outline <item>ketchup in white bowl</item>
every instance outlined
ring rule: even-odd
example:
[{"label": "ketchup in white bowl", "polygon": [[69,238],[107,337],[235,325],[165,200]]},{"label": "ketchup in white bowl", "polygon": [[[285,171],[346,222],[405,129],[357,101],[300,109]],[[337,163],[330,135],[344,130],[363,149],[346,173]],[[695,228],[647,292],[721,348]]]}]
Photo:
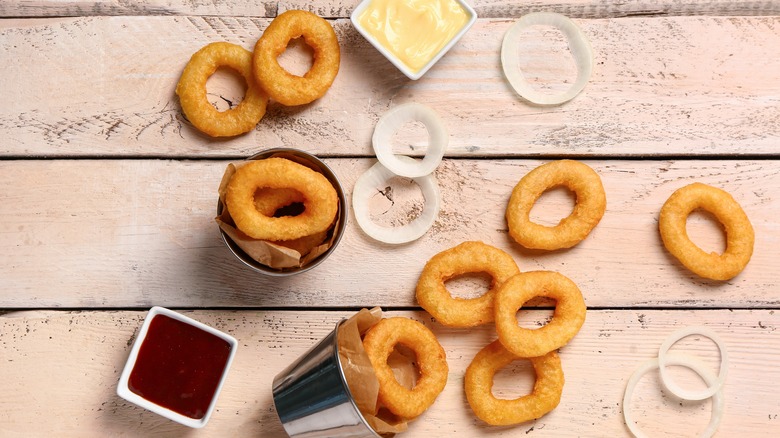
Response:
[{"label": "ketchup in white bowl", "polygon": [[121,378],[117,392],[119,396],[133,403],[185,425],[196,428],[205,426],[216,403],[217,398],[235,353],[237,344],[236,340],[230,336],[185,316],[161,307],[154,307],[149,312],[132,349]]}]

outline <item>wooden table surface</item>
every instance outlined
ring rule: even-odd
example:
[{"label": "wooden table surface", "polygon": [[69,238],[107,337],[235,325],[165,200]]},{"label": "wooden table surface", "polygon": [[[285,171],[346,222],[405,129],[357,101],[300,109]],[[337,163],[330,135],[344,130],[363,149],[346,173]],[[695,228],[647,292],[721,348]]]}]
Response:
[{"label": "wooden table surface", "polygon": [[[778,436],[780,425],[780,224],[780,3],[724,0],[551,0],[547,1],[469,0],[481,17],[463,39],[419,81],[409,81],[353,30],[348,18],[358,0],[220,0],[11,0],[0,2],[0,97],[0,347],[0,436],[284,436],[269,393],[272,377],[355,310],[375,306],[422,321],[435,332],[447,352],[450,370],[447,386],[435,404],[406,432],[405,437],[479,436],[630,437],[622,417],[622,394],[633,369],[656,355],[661,342],[680,326],[708,326],[723,338],[731,359],[725,390],[725,415],[717,436]],[[351,215],[343,240],[333,255],[313,271],[286,279],[263,277],[240,264],[222,243],[214,219],[218,185],[226,165],[270,147],[295,147],[325,158],[350,195],[357,177],[375,162],[370,140],[376,121],[389,109],[404,102],[422,102],[438,112],[451,134],[447,156],[436,172],[442,195],[442,209],[432,229],[419,240],[400,246],[380,244],[362,232]],[[419,308],[413,293],[422,267],[431,256],[466,240],[480,240],[508,251],[523,270],[553,270],[577,282],[588,306],[586,322],[574,340],[560,350],[566,381],[561,403],[550,415],[513,427],[491,428],[473,416],[463,393],[463,373],[476,352],[496,337],[493,325],[467,330],[446,329]],[[197,132],[184,118],[173,89],[190,55],[209,42],[228,41],[250,49],[275,15],[289,9],[308,9],[328,19],[337,31],[342,51],[341,69],[327,96],[307,106],[289,108],[273,103],[255,131],[229,140],[214,140]],[[153,304],[173,308],[237,337],[240,347],[211,422],[195,432],[128,403],[114,395],[117,381],[142,319]],[[571,250],[550,252],[524,250],[508,237],[504,214],[510,191],[523,175],[540,164],[563,157],[581,159],[600,173],[609,200],[605,217],[588,238]],[[696,180],[730,191],[749,216],[756,233],[754,257],[740,276],[725,282],[706,281],[689,272],[663,248],[657,228],[659,208],[673,191]],[[521,15],[534,11],[555,11],[571,16],[593,43],[595,70],[583,93],[565,105],[543,108],[528,104],[513,93],[502,75],[499,53],[504,33]],[[657,374],[641,381],[631,407],[648,436],[697,436],[709,419],[710,401],[680,403],[660,390]],[[552,31],[537,31],[527,48],[537,57],[529,65],[542,80],[570,81],[574,74],[563,37]],[[404,180],[394,180],[394,199],[377,199],[372,212],[381,224],[402,224],[421,203],[420,193]],[[725,239],[713,217],[695,212],[687,225],[694,240],[706,250],[723,250]],[[542,196],[532,216],[541,223],[554,223],[572,209],[573,196],[558,188]],[[496,376],[496,392],[511,398],[530,392],[532,376],[527,365],[517,363]],[[222,108],[241,99],[242,87],[233,75],[220,71],[209,82],[209,99]],[[397,151],[419,156],[426,151],[421,128],[414,126],[397,136]],[[717,349],[703,338],[689,338],[674,348],[700,355],[716,369]],[[473,296],[488,287],[484,277],[471,276],[448,283],[458,296]],[[298,44],[282,56],[286,67],[301,74],[311,62],[305,48]],[[542,325],[552,314],[548,306],[521,313],[521,324]]]}]

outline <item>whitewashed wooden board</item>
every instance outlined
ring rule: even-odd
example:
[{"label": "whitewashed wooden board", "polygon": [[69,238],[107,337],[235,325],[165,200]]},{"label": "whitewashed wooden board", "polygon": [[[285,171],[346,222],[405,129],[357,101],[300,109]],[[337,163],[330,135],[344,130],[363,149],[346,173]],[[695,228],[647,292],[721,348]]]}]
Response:
[{"label": "whitewashed wooden board", "polygon": [[[303,9],[310,10],[324,17],[348,17],[360,0],[332,0],[312,2],[305,0],[289,0],[285,1],[259,0],[211,2],[188,0],[136,0],[132,2],[117,0],[66,1],[52,0],[8,0],[0,4],[0,16],[19,17],[117,15],[184,15],[251,16],[273,17],[288,9]],[[608,2],[597,0],[514,1],[510,0],[471,0],[467,2],[473,6],[480,17],[517,17],[523,14],[541,10],[561,13],[572,17],[589,18],[666,15],[777,15],[780,9],[774,2],[747,0],[692,0],[682,1],[674,0],[652,1]]]},{"label": "whitewashed wooden board", "polygon": [[[308,106],[289,108],[273,103],[255,131],[235,139],[213,141],[194,130],[182,116],[174,90],[181,71],[193,52],[210,42],[226,40],[251,49],[270,20],[265,18],[155,16],[147,17],[94,17],[0,20],[0,46],[6,63],[0,93],[11,104],[0,107],[0,155],[8,157],[49,156],[244,157],[260,147],[300,147],[324,156],[371,156],[370,138],[377,119],[391,107],[409,101],[423,102],[440,113],[451,134],[448,155],[466,157],[503,156],[618,156],[775,155],[780,137],[780,74],[780,28],[777,17],[686,17],[587,19],[578,20],[595,51],[595,71],[583,93],[568,104],[552,108],[533,107],[516,96],[504,79],[498,59],[502,38],[515,19],[481,19],[423,80],[409,81],[360,36],[345,18],[334,22],[343,52],[340,72],[327,96]],[[527,49],[538,55],[537,73],[544,78],[574,78],[563,66],[568,55],[559,33],[549,32]],[[410,153],[421,154],[425,146],[420,138],[413,138]],[[234,102],[241,94],[221,96]],[[213,101],[224,101],[215,93]]]},{"label": "whitewashed wooden board", "polygon": [[[210,422],[203,430],[191,430],[128,403],[114,395],[118,379],[145,312],[84,311],[80,312],[37,311],[0,314],[0,436],[181,436],[235,436],[284,437],[271,400],[271,380],[278,373],[332,329],[336,322],[352,312],[258,311],[198,311],[185,314],[238,337],[239,350]],[[402,437],[478,436],[611,437],[630,436],[623,422],[621,402],[626,382],[636,367],[656,355],[661,342],[675,329],[689,325],[705,325],[722,336],[731,360],[725,387],[725,415],[717,436],[775,436],[780,433],[780,369],[775,365],[780,358],[780,316],[773,310],[706,310],[692,311],[656,310],[589,311],[581,332],[560,352],[566,380],[561,404],[550,414],[538,420],[507,428],[488,427],[473,415],[462,390],[463,373],[477,351],[496,337],[492,325],[469,330],[444,329],[424,313],[388,312],[388,316],[410,316],[429,325],[446,350],[450,371],[447,386],[434,405]],[[660,392],[657,374],[649,374],[639,385],[631,408],[649,436],[695,436],[709,420],[709,403],[680,403]],[[528,393],[532,385],[530,370],[521,363],[497,375],[496,390],[509,398]],[[717,354],[712,342],[689,338],[674,349],[700,356],[716,369]],[[527,322],[543,321],[548,313],[532,310]]]},{"label": "whitewashed wooden board", "polygon": [[[314,270],[292,278],[267,278],[246,268],[224,247],[214,220],[219,182],[227,161],[86,160],[0,161],[0,247],[7,250],[0,252],[0,307],[142,307],[157,304],[177,307],[288,306],[415,306],[414,290],[421,268],[432,255],[467,240],[481,240],[510,252],[522,270],[556,270],[570,277],[580,286],[590,307],[779,307],[780,285],[776,267],[780,256],[780,230],[776,219],[780,213],[780,166],[777,161],[646,161],[604,160],[588,161],[601,176],[608,199],[607,213],[589,237],[572,250],[551,252],[523,250],[508,237],[504,214],[511,190],[523,175],[543,162],[534,160],[445,160],[436,173],[442,192],[442,209],[432,229],[421,240],[398,246],[381,244],[362,233],[351,215],[344,238],[332,256]],[[673,191],[696,180],[725,189],[735,197],[749,215],[757,234],[753,258],[742,274],[727,282],[705,281],[686,270],[663,248],[657,229],[658,210]],[[402,223],[423,200],[415,187],[396,180],[395,207],[377,193],[374,210],[380,224]],[[555,223],[570,212],[573,200],[562,188],[542,198],[532,215],[543,223]],[[722,250],[723,236],[714,223],[699,215],[690,219],[693,239],[708,250]],[[328,159],[349,195],[357,177],[376,160],[362,159]]]}]

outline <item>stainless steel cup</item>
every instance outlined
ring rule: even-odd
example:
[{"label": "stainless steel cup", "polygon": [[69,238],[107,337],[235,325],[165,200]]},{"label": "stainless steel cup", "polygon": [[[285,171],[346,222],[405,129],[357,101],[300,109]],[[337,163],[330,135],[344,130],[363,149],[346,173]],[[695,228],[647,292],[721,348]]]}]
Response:
[{"label": "stainless steel cup", "polygon": [[313,438],[336,437],[375,438],[379,437],[366,422],[353,400],[343,372],[338,353],[338,329],[342,320],[332,332],[286,369],[275,377],[273,383],[273,398],[277,413],[286,432],[292,438]]},{"label": "stainless steel cup", "polygon": [[[253,259],[240,248],[224,231],[220,230],[223,241],[236,258],[244,264],[255,271],[266,275],[280,277],[293,275],[305,272],[315,267],[324,261],[337,247],[345,231],[348,217],[348,203],[342,187],[334,172],[322,161],[313,155],[297,149],[287,148],[276,148],[263,151],[248,158],[250,160],[256,160],[274,157],[284,158],[306,166],[324,175],[334,187],[339,197],[338,225],[333,231],[334,235],[331,247],[313,261],[303,267],[282,269],[284,270],[273,269],[260,263]],[[218,201],[217,216],[222,213],[223,204]]]}]

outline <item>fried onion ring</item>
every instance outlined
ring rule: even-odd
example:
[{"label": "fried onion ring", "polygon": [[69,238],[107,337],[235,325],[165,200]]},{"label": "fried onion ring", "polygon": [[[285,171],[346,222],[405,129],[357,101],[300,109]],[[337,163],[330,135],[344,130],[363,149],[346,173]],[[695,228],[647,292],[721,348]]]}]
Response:
[{"label": "fried onion ring", "polygon": [[[514,275],[520,272],[513,258],[505,252],[499,249],[478,241],[463,243],[435,255],[427,262],[417,283],[416,296],[419,303],[427,311],[441,324],[456,327],[470,327],[494,321],[493,303],[495,292],[498,286]],[[492,278],[490,289],[480,297],[469,299],[453,298],[446,288],[445,282],[454,277],[467,273],[478,273],[480,272],[488,273]]]},{"label": "fried onion ring", "polygon": [[[606,208],[606,197],[600,177],[595,171],[585,164],[571,160],[560,160],[545,164],[534,169],[522,178],[512,192],[506,212],[509,233],[513,239],[526,248],[535,249],[553,250],[572,247],[584,239],[602,218]],[[530,212],[534,204],[544,192],[556,186],[565,186],[576,194],[576,204],[571,214],[560,221],[558,225],[551,227],[540,225],[531,221]]]},{"label": "fried onion ring", "polygon": [[[728,280],[738,275],[745,267],[752,256],[754,241],[754,230],[746,214],[734,198],[728,193],[720,189],[700,183],[693,183],[674,192],[664,204],[659,215],[659,229],[664,245],[670,253],[692,272],[702,277],[715,280]],[[705,252],[693,243],[688,236],[686,228],[688,216],[696,209],[701,209],[713,214],[723,226],[726,234],[726,250],[721,254]]]},{"label": "fried onion ring", "polygon": [[[228,184],[226,194],[226,206],[238,229],[254,239],[278,241],[296,239],[324,231],[334,222],[338,209],[338,196],[335,189],[325,176],[305,166],[283,158],[269,158],[260,160],[251,161],[236,170]],[[304,195],[305,211],[299,215],[275,218],[263,214],[255,208],[255,192],[262,187],[279,188],[294,188]]]},{"label": "fried onion ring", "polygon": [[[182,110],[190,122],[199,130],[213,137],[225,137],[234,136],[251,131],[265,114],[268,98],[262,90],[255,82],[252,72],[252,53],[242,47],[226,42],[216,42],[205,46],[193,55],[183,71],[176,88],[176,93],[179,97]],[[239,73],[245,80],[247,87],[244,99],[234,108],[220,112],[207,100],[206,83],[208,79],[218,68],[224,66],[229,67]]]},{"label": "fried onion ring", "polygon": [[514,355],[498,341],[494,341],[479,352],[467,368],[464,379],[465,393],[469,404],[477,417],[491,425],[501,426],[517,424],[539,418],[553,410],[560,402],[564,381],[564,376],[559,356],[554,350],[542,356],[529,358],[536,374],[536,380],[531,394],[513,400],[497,399],[492,392],[494,376],[498,370],[521,358]]},{"label": "fried onion ring", "polygon": [[[421,323],[407,318],[395,317],[382,320],[370,329],[365,336],[363,344],[379,381],[379,402],[394,414],[406,419],[415,418],[424,412],[435,400],[445,386],[449,371],[444,350],[432,332]],[[416,354],[416,362],[420,375],[413,389],[409,390],[398,382],[387,362],[389,357],[398,343],[411,349]]]},{"label": "fried onion ring", "polygon": [[[290,106],[307,104],[323,96],[332,84],[339,70],[340,58],[340,49],[337,37],[331,25],[324,19],[310,12],[301,10],[289,10],[277,16],[270,24],[256,43],[253,57],[255,78],[266,93],[273,99],[284,105]],[[285,51],[290,41],[301,36],[314,52],[314,62],[311,68],[303,77],[294,75],[285,70],[278,62],[277,58]]]},{"label": "fried onion ring", "polygon": [[[576,284],[566,277],[556,272],[544,271],[533,271],[518,274],[503,283],[497,291],[495,298],[495,316],[496,330],[502,344],[510,351],[519,357],[537,357],[559,348],[569,342],[577,333],[585,321],[586,307],[582,294]],[[557,300],[552,320],[539,329],[529,329],[518,326],[517,312],[527,301],[536,296],[543,296]]]}]

